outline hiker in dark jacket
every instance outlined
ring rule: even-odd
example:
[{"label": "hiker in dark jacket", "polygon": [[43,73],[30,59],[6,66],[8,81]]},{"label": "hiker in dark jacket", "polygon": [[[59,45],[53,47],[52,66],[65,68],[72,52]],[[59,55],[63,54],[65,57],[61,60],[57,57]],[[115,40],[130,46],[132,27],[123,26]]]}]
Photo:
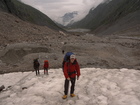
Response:
[{"label": "hiker in dark jacket", "polygon": [[36,71],[36,75],[39,75],[40,74],[39,69],[40,64],[38,60],[39,59],[35,59],[33,63],[35,71]]},{"label": "hiker in dark jacket", "polygon": [[75,87],[76,77],[77,75],[77,81],[79,79],[80,73],[80,68],[78,63],[75,58],[75,55],[74,54],[70,56],[70,61],[69,62],[65,62],[64,67],[64,72],[63,72],[65,77],[64,92],[64,96],[61,98],[66,99],[67,97],[69,85],[69,81],[71,81],[71,85],[70,96],[73,97],[75,96],[74,91]]}]

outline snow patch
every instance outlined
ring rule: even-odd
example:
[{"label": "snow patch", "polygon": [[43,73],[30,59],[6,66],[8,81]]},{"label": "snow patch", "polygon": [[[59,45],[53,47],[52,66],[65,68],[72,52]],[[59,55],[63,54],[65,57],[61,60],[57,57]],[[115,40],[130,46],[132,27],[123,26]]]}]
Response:
[{"label": "snow patch", "polygon": [[0,75],[0,84],[1,84],[7,87],[11,85],[11,87],[1,92],[0,97],[0,105],[140,105],[140,76],[140,71],[136,70],[128,69],[110,69],[90,68],[85,68],[81,69],[81,74],[80,78],[76,83],[75,92],[76,96],[71,98],[69,94],[67,99],[63,100],[62,97],[64,93],[64,78],[63,73],[61,69],[50,69],[49,71],[49,75],[44,75],[42,69],[40,76],[36,76],[35,73],[36,72],[12,73]]}]

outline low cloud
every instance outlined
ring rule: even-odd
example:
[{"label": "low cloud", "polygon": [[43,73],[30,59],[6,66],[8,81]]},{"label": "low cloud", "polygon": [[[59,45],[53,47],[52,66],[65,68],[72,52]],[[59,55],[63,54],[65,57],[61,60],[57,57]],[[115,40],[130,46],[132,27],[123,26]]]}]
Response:
[{"label": "low cloud", "polygon": [[78,13],[79,15],[74,19],[78,20],[82,18],[86,15],[87,15],[88,11],[93,7],[95,7],[99,4],[105,0],[20,0],[24,3],[30,5],[35,8],[39,10],[48,16],[53,20],[57,21],[58,22],[60,17],[61,17],[66,13],[76,11],[80,12]]}]

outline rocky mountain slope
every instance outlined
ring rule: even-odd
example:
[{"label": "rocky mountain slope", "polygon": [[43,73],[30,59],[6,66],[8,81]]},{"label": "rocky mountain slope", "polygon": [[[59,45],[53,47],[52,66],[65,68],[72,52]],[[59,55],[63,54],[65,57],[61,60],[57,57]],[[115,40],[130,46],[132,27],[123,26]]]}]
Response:
[{"label": "rocky mountain slope", "polygon": [[0,7],[2,10],[12,14],[16,16],[25,21],[31,22],[31,23],[39,25],[46,26],[50,28],[52,28],[56,30],[63,30],[61,29],[47,16],[38,10],[32,7],[21,2],[17,0],[1,0],[0,3]]},{"label": "rocky mountain slope", "polygon": [[79,15],[78,14],[78,12],[76,11],[72,11],[74,12],[70,12],[63,15],[65,16],[60,17],[62,18],[62,25],[65,26],[68,24],[72,24],[74,21],[75,16]]},{"label": "rocky mountain slope", "polygon": [[[131,37],[121,36],[117,34],[113,36],[99,37],[92,35],[94,34],[80,33],[67,33],[60,31],[55,30],[46,26],[42,26],[36,25],[27,21],[24,21],[12,14],[3,11],[3,9],[0,9],[0,65],[0,73],[10,72],[17,71],[29,71],[33,70],[33,59],[38,58],[39,58],[40,64],[41,64],[40,69],[43,69],[43,60],[48,59],[50,64],[50,68],[61,68],[61,66],[64,55],[62,52],[63,49],[65,52],[70,51],[74,52],[81,67],[87,67],[110,68],[129,68],[140,69],[140,38],[138,37]],[[131,32],[129,32],[132,36]]]},{"label": "rocky mountain slope", "polygon": [[112,34],[128,30],[132,29],[133,31],[136,27],[140,28],[139,26],[140,22],[140,0],[111,0],[113,1],[103,3],[96,7],[95,9],[91,9],[88,14],[85,18],[69,27],[84,28],[91,29],[94,33],[99,34],[105,35],[106,34]]}]

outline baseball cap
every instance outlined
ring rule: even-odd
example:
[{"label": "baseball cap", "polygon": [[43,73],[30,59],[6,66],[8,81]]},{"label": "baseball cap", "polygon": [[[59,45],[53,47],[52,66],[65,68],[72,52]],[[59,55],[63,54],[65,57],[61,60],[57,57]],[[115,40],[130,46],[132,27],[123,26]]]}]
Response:
[{"label": "baseball cap", "polygon": [[75,59],[76,58],[75,55],[72,54],[70,57],[70,58],[74,58]]}]

